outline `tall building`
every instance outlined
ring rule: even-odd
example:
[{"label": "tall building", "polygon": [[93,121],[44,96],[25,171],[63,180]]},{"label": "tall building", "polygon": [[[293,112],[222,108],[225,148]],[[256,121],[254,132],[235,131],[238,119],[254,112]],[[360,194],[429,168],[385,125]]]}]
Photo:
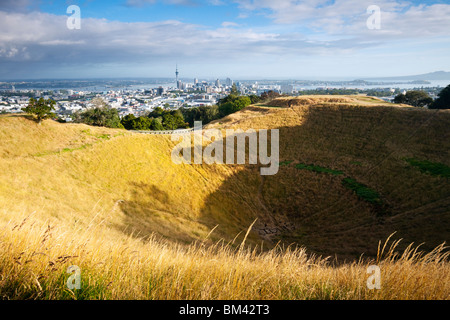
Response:
[{"label": "tall building", "polygon": [[227,86],[231,87],[233,84],[233,80],[232,80],[229,78],[227,78],[226,81],[226,86]]},{"label": "tall building", "polygon": [[215,82],[215,86],[219,88],[220,86],[220,82],[218,78]]}]

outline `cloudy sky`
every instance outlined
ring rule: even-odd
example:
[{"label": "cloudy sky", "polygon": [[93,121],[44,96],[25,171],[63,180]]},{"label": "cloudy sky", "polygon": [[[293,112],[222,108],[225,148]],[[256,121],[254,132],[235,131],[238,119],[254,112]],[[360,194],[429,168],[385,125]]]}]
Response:
[{"label": "cloudy sky", "polygon": [[[327,79],[408,75],[442,70],[450,72],[450,1],[355,0],[110,0],[0,0],[0,80],[52,78],[172,77],[177,63],[181,77],[252,79],[264,78]],[[70,5],[77,5],[80,9],[80,28],[68,28],[74,26],[73,11],[67,12]],[[374,5],[380,7],[380,25],[376,18],[368,8]]]}]

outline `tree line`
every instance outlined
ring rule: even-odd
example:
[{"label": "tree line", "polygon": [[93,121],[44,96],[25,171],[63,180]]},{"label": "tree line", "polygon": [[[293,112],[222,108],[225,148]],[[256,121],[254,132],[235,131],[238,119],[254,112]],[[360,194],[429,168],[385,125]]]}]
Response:
[{"label": "tree line", "polygon": [[450,85],[441,90],[436,100],[433,100],[426,92],[422,91],[415,90],[406,92],[405,94],[401,93],[397,95],[394,99],[394,103],[403,104],[407,104],[416,107],[426,107],[430,109],[450,109]]},{"label": "tree line", "polygon": [[167,105],[165,108],[157,107],[152,111],[145,115],[137,117],[133,114],[129,114],[120,119],[117,109],[111,108],[100,98],[92,99],[94,107],[84,111],[75,112],[72,117],[73,122],[97,126],[102,126],[114,128],[123,128],[129,130],[137,130],[154,131],[184,129],[185,128],[193,127],[195,121],[201,121],[206,124],[243,109],[249,105],[260,101],[261,97],[255,95],[247,96],[240,96],[235,88],[229,96],[219,100],[217,105],[188,108],[184,106],[177,110],[168,110]]},{"label": "tree line", "polygon": [[[240,95],[234,86],[233,89],[227,97],[220,99],[217,105],[209,106],[203,106],[192,108],[183,107],[177,110],[168,110],[158,107],[146,115],[137,117],[132,114],[120,118],[118,110],[109,106],[100,98],[94,98],[92,101],[94,107],[84,111],[78,111],[73,114],[72,118],[74,123],[84,123],[89,125],[132,130],[173,130],[193,127],[195,121],[201,121],[206,124],[241,110],[249,105],[270,100],[280,96],[279,93],[272,91],[265,92],[259,96],[255,95],[245,96]],[[450,109],[450,84],[438,93],[438,98],[434,101],[425,91],[409,91],[404,94],[400,93],[394,98],[394,103],[402,103],[417,107],[427,107],[430,109]],[[42,98],[37,100],[31,97],[28,106],[21,110],[33,116],[36,121],[40,123],[45,119],[57,117],[53,112],[56,102],[50,99],[46,100]]]}]

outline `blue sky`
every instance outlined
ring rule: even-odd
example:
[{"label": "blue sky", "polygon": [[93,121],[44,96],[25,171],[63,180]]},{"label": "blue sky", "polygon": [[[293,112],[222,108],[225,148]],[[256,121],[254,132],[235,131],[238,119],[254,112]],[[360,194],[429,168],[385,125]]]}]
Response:
[{"label": "blue sky", "polygon": [[[205,78],[230,77],[237,79],[286,78],[304,79],[373,77],[417,74],[441,70],[450,71],[450,1],[324,0],[138,0],[74,0],[1,0],[0,5],[0,79],[123,77],[172,77],[175,65],[179,65],[181,76]],[[70,16],[66,12],[68,5],[79,5],[81,13],[81,29],[69,30],[65,24]],[[370,15],[366,9],[371,5],[377,5],[381,11],[380,29],[369,29],[366,22]]]},{"label": "blue sky", "polygon": [[[219,27],[224,18],[228,20],[237,21],[239,13],[238,4],[232,3],[225,5],[213,5],[205,1],[193,3],[179,4],[172,4],[162,1],[158,1],[139,4],[134,4],[125,0],[99,1],[86,1],[71,1],[70,4],[75,4],[79,6],[85,17],[122,21],[123,22],[152,22],[164,20],[177,20],[186,23],[199,24],[211,27]],[[67,6],[65,1],[43,1],[39,8],[43,11],[55,14],[63,14]],[[262,24],[266,20],[261,17],[254,17],[252,24]]]}]

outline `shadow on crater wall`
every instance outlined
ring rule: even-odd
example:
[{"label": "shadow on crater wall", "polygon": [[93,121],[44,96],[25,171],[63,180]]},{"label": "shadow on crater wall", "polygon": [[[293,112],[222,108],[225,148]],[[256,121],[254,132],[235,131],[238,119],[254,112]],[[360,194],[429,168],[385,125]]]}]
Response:
[{"label": "shadow on crater wall", "polygon": [[[426,175],[411,167],[404,161],[405,155],[444,163],[449,162],[442,150],[450,147],[444,133],[450,124],[450,115],[441,113],[409,111],[386,107],[352,108],[321,107],[311,108],[300,126],[280,128],[280,162],[289,162],[281,166],[279,172],[273,176],[261,177],[257,165],[247,165],[242,170],[227,178],[217,190],[206,197],[199,217],[191,219],[178,213],[171,204],[171,196],[156,185],[134,184],[131,199],[123,202],[121,208],[127,217],[123,223],[128,227],[144,233],[152,230],[165,237],[188,243],[198,238],[189,231],[189,225],[202,226],[206,231],[220,225],[214,232],[214,240],[220,239],[231,240],[240,232],[242,237],[249,225],[258,218],[248,240],[250,244],[265,243],[265,248],[271,248],[278,242],[305,246],[309,252],[325,256],[336,256],[340,259],[357,259],[360,255],[375,256],[379,240],[384,242],[393,232],[397,232],[394,238],[403,238],[402,244],[426,242],[422,249],[430,250],[450,238],[450,187],[448,179]],[[351,177],[379,193],[382,199],[390,208],[389,215],[380,216],[372,205],[344,186],[342,182],[343,177]],[[298,169],[295,164],[312,164],[344,172],[343,176]]]}]

